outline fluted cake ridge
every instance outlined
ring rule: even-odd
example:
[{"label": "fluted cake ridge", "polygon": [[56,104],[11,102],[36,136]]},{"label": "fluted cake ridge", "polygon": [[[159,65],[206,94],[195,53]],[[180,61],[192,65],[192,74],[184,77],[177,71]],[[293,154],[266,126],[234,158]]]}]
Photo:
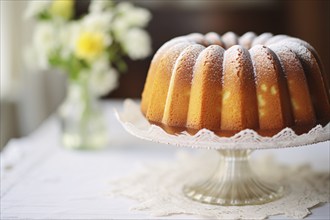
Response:
[{"label": "fluted cake ridge", "polygon": [[228,32],[221,36],[213,32],[204,35],[197,33],[175,38],[167,42],[156,52],[151,63],[142,96],[141,109],[146,118],[152,123],[162,126],[167,132],[174,133],[182,131],[194,133],[204,127],[222,136],[229,136],[247,128],[255,130],[261,135],[270,136],[277,133],[286,127],[290,127],[299,134],[306,132],[317,124],[326,125],[330,120],[330,103],[329,77],[323,70],[321,60],[313,47],[303,40],[285,35],[273,35],[269,33],[264,33],[258,36],[252,32],[248,32],[240,37],[232,32]]}]

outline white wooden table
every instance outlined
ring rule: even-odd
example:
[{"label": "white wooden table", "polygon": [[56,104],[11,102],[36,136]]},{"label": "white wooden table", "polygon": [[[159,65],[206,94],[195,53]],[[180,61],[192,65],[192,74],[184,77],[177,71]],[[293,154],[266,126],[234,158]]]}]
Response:
[{"label": "white wooden table", "polygon": [[[50,117],[35,132],[28,136],[20,139],[12,140],[1,154],[1,219],[151,219],[158,219],[154,217],[150,217],[146,212],[130,211],[130,207],[137,202],[124,198],[114,198],[108,195],[111,188],[110,181],[122,176],[126,176],[137,170],[145,163],[151,163],[163,160],[173,160],[177,151],[190,151],[190,149],[177,148],[140,140],[126,133],[113,115],[113,107],[121,108],[121,101],[109,101],[103,104],[106,111],[111,141],[105,150],[97,151],[72,151],[63,149],[59,141],[59,125],[55,116]],[[330,171],[329,156],[329,142],[319,144],[298,148],[274,150],[262,150],[254,153],[255,157],[271,153],[275,155],[276,159],[283,163],[292,164],[308,162],[316,169]],[[306,219],[330,219],[329,203],[312,210],[313,214]],[[160,219],[202,219],[198,216],[177,215],[159,218]],[[270,219],[286,219],[282,216],[275,216]]]}]

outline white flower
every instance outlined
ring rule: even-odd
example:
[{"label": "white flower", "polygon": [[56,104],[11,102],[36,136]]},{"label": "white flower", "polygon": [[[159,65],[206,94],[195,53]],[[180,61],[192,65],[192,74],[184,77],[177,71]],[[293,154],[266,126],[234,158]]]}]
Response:
[{"label": "white flower", "polygon": [[113,5],[113,2],[110,0],[92,0],[89,7],[89,12],[92,13],[99,13],[104,11],[109,8]]},{"label": "white flower", "polygon": [[47,54],[49,54],[55,49],[58,44],[57,31],[54,25],[54,24],[47,22],[41,22],[36,28],[33,39],[34,46],[36,47],[37,51]]},{"label": "white flower", "polygon": [[138,28],[133,28],[129,30],[128,30],[126,34],[123,37],[121,41],[123,47],[125,51],[131,59],[135,60],[137,59],[141,59],[147,57],[151,52],[151,41],[149,36],[145,30]]},{"label": "white flower", "polygon": [[102,13],[94,14],[89,14],[84,17],[81,21],[73,22],[70,28],[70,34],[68,42],[70,42],[70,47],[72,51],[76,50],[77,44],[78,41],[82,34],[87,33],[93,33],[104,36],[102,38],[104,41],[104,46],[106,47],[110,46],[112,42],[112,38],[110,33],[111,27],[111,20],[113,16],[111,12],[100,12]]},{"label": "white flower", "polygon": [[45,0],[41,1],[29,1],[27,8],[24,14],[24,18],[28,19],[33,17],[37,16],[44,11],[50,6],[52,1],[48,0]]},{"label": "white flower", "polygon": [[58,29],[58,35],[59,45],[61,49],[60,52],[60,56],[66,59],[69,58],[70,54],[72,54],[72,53],[74,49],[72,41],[74,26],[72,23],[67,23],[69,24],[59,26]]},{"label": "white flower", "polygon": [[37,62],[42,69],[46,69],[49,67],[48,63],[48,59],[49,55],[57,49],[59,44],[58,43],[58,39],[56,34],[57,32],[55,25],[53,23],[45,22],[41,22],[36,28],[33,38],[33,44],[35,52],[37,58]]},{"label": "white flower", "polygon": [[105,95],[107,94],[118,86],[118,72],[109,65],[109,61],[104,57],[94,63],[91,70],[90,71],[90,77],[89,84],[90,82],[90,87],[93,93],[99,96]]},{"label": "white flower", "polygon": [[107,94],[116,88],[117,88],[118,84],[118,74],[116,70],[112,68],[105,72],[101,72],[95,73],[91,75],[90,84],[91,82],[91,88],[94,94],[95,94],[98,96],[102,96]]},{"label": "white flower", "polygon": [[90,14],[86,15],[83,19],[82,22],[83,28],[87,29],[90,31],[98,31],[109,32],[111,29],[111,21],[113,17],[113,13],[111,12],[99,12],[101,13]]},{"label": "white flower", "polygon": [[[99,14],[95,14],[86,16],[82,21],[73,22],[70,28],[70,32],[69,36],[67,40],[69,50],[73,52],[81,58],[85,58],[90,57],[90,61],[98,58],[111,44],[112,40],[109,29],[110,24],[109,19],[111,19],[111,15],[106,13]],[[88,46],[90,45],[95,45],[92,47]]]},{"label": "white flower", "polygon": [[143,8],[135,7],[130,3],[126,2],[122,2],[118,4],[117,8],[117,12],[119,15],[119,19],[121,19],[128,23],[129,26],[144,27],[147,25],[151,18],[151,13],[147,10]]},{"label": "white flower", "polygon": [[113,21],[112,26],[112,28],[114,33],[114,37],[118,40],[120,40],[125,34],[129,28],[129,27],[128,23],[124,20],[119,18],[117,18]]},{"label": "white flower", "polygon": [[[77,39],[82,31],[82,27],[81,22],[71,22],[69,27],[68,28],[68,33],[69,31],[68,38],[66,40],[67,41],[67,45],[70,49],[70,50],[74,51]],[[64,37],[63,40],[65,40],[66,39]]]},{"label": "white flower", "polygon": [[116,9],[117,13],[116,12],[117,15],[114,20],[112,24],[113,30],[116,38],[120,40],[123,36],[124,35],[126,34],[127,30],[133,27],[145,27],[150,20],[151,19],[151,15],[149,11],[145,9],[141,8],[135,7],[130,3],[126,2],[123,2],[119,3]]}]

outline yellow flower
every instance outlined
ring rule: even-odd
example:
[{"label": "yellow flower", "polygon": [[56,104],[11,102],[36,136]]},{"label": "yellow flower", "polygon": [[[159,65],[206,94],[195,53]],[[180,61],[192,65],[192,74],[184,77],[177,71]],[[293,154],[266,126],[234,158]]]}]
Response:
[{"label": "yellow flower", "polygon": [[74,0],[53,0],[52,4],[50,8],[50,13],[55,16],[61,17],[68,20],[69,19],[73,16],[73,12]]},{"label": "yellow flower", "polygon": [[93,60],[98,57],[102,53],[105,48],[105,37],[102,33],[96,32],[83,32],[77,39],[75,52],[77,56],[78,57],[82,59],[89,60]]}]

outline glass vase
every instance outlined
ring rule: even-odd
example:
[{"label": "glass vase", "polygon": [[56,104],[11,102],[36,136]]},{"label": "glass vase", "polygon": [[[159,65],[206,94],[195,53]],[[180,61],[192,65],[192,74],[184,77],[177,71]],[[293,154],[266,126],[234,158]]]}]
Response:
[{"label": "glass vase", "polygon": [[108,142],[108,132],[103,113],[99,102],[98,101],[96,96],[90,90],[87,80],[74,81],[69,81],[68,84],[67,95],[63,103],[59,109],[59,115],[61,127],[61,136],[63,147],[71,149],[83,149],[81,150],[99,149],[104,148]]}]

